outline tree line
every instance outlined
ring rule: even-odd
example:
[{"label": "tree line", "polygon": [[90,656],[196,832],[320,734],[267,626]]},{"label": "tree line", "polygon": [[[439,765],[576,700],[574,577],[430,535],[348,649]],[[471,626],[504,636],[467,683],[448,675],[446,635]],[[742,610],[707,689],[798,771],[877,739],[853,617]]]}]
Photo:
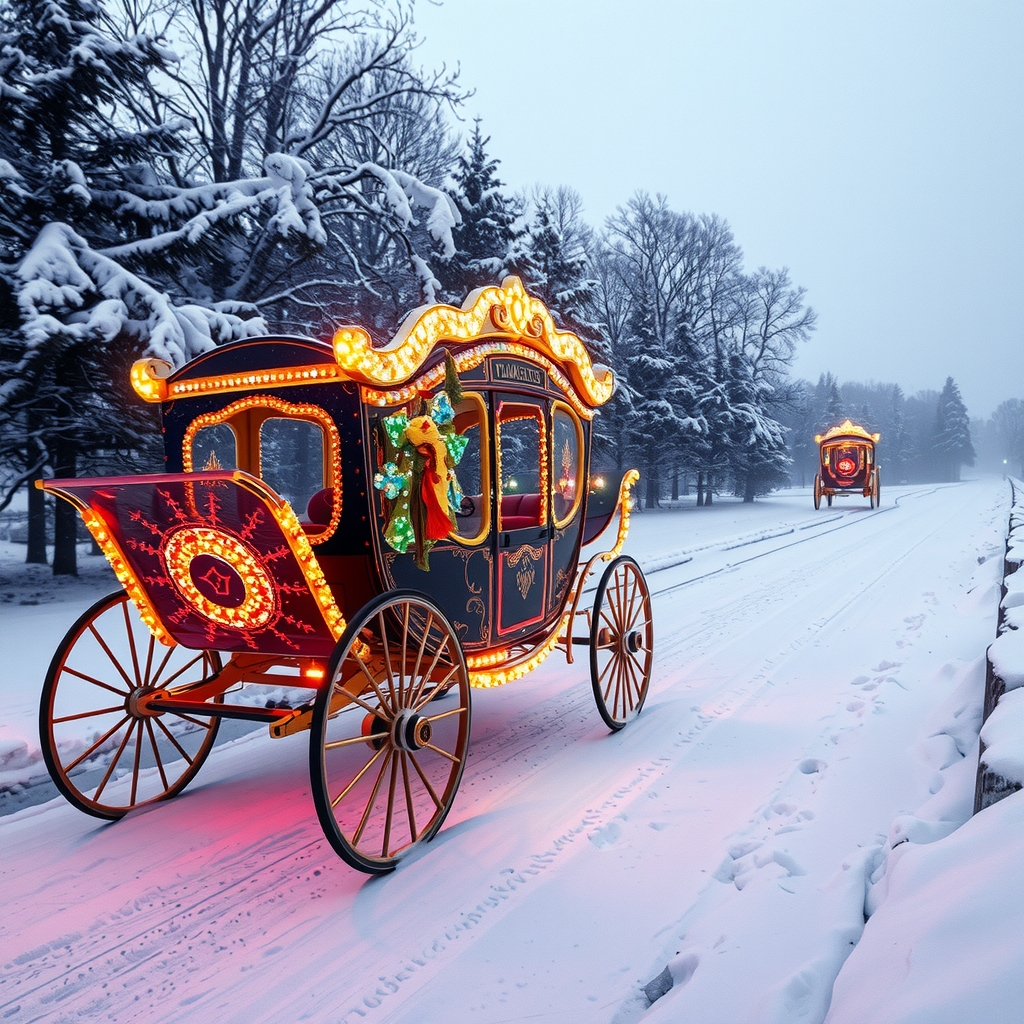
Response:
[{"label": "tree line", "polygon": [[[786,269],[749,268],[726,220],[674,209],[664,197],[637,193],[598,229],[585,222],[580,196],[567,186],[509,193],[479,120],[462,139],[453,124],[468,95],[454,73],[417,66],[411,2],[277,0],[0,0],[0,511],[23,486],[29,488],[29,561],[46,561],[43,495],[31,485],[41,477],[160,469],[162,450],[155,413],[129,393],[127,368],[143,354],[180,364],[217,344],[269,332],[327,336],[338,323],[359,323],[384,343],[412,307],[440,300],[460,305],[470,291],[513,272],[614,371],[619,385],[595,426],[595,466],[642,468],[647,505],[693,485],[702,506],[724,492],[753,499],[801,472],[814,388],[789,377],[794,352],[815,330],[816,315]],[[56,503],[54,572],[75,572],[75,512]],[[918,399],[891,400],[909,420]],[[890,408],[879,398],[874,416],[882,423]]]}]

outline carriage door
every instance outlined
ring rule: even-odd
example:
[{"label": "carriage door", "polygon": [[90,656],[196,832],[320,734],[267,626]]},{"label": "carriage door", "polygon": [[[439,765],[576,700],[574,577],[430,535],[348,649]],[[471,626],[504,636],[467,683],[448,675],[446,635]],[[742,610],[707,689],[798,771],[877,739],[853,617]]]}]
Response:
[{"label": "carriage door", "polygon": [[547,402],[523,396],[505,396],[497,394],[495,420],[497,496],[497,632],[500,636],[541,622],[545,615],[549,554],[550,520],[547,454]]}]

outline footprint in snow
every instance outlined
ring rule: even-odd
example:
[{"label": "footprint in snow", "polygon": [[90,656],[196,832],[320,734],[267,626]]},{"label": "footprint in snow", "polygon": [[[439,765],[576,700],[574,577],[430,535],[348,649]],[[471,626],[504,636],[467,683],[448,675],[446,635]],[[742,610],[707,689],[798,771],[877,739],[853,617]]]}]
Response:
[{"label": "footprint in snow", "polygon": [[[807,775],[819,773],[828,767],[825,761],[815,758],[807,758],[799,763],[798,768],[800,772]],[[806,816],[809,812],[801,812]]]},{"label": "footprint in snow", "polygon": [[871,671],[878,673],[886,672],[892,669],[900,667],[902,663],[884,660]]}]

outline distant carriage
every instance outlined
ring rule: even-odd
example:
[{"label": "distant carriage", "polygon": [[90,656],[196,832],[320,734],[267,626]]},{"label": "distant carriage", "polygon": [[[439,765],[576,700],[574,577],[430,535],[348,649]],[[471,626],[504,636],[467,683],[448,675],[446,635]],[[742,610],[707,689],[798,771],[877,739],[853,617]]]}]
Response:
[{"label": "distant carriage", "polygon": [[841,424],[830,429],[824,434],[815,436],[815,441],[819,446],[819,470],[814,479],[814,508],[819,509],[823,495],[831,507],[835,495],[857,493],[869,498],[871,509],[880,503],[880,485],[879,468],[876,462],[876,445],[882,435],[873,433],[847,419]]},{"label": "distant carriage", "polygon": [[[513,279],[470,295],[462,309],[438,305],[414,312],[391,343],[376,348],[361,328],[341,328],[330,342],[284,337],[256,338],[219,347],[177,369],[143,359],[131,371],[138,395],[161,405],[167,473],[149,476],[45,481],[43,487],[75,504],[124,588],[97,603],[72,627],[53,657],[42,695],[40,726],[43,754],[58,789],[80,809],[107,819],[181,791],[204,763],[223,718],[264,722],[274,738],[309,730],[309,769],[316,812],[329,842],[350,865],[369,872],[387,872],[408,849],[433,837],[452,805],[470,743],[470,687],[499,685],[525,675],[557,647],[572,661],[574,644],[588,647],[591,681],[601,718],[614,731],[640,713],[649,688],[653,654],[652,602],[640,566],[622,554],[636,470],[607,480],[589,475],[593,415],[612,393],[612,371],[594,366],[577,336],[557,329],[543,304]],[[619,516],[612,543],[581,565],[581,549],[607,530]],[[584,585],[602,565],[591,607],[583,607]]]}]

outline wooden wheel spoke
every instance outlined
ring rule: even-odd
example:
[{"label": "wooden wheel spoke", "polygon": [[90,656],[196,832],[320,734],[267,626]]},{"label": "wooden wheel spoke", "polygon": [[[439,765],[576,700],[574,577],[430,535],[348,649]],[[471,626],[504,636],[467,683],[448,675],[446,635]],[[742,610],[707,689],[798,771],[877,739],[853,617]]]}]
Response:
[{"label": "wooden wheel spoke", "polygon": [[443,689],[459,671],[460,666],[456,664],[450,670],[442,680],[430,691],[422,696],[419,701],[412,709],[414,712],[418,712],[430,702],[434,697],[438,689]]},{"label": "wooden wheel spoke", "polygon": [[445,750],[430,743],[425,743],[423,747],[432,751],[451,761],[452,763],[457,764],[461,763],[461,759]]},{"label": "wooden wheel spoke", "polygon": [[156,640],[152,633],[150,633],[147,648],[147,654],[145,668],[143,678],[143,684],[148,685],[149,683]]},{"label": "wooden wheel spoke", "polygon": [[102,681],[65,665],[63,668],[63,672],[93,684],[109,691],[125,697],[129,696],[131,690],[123,690]]},{"label": "wooden wheel spoke", "polygon": [[361,743],[368,744],[374,737],[360,735],[339,740],[327,741],[324,744],[324,750],[332,750]]},{"label": "wooden wheel spoke", "polygon": [[[432,693],[424,700],[422,698],[422,691],[426,684],[432,676],[441,658],[442,653],[447,649],[448,639],[447,635],[439,645],[432,658],[430,665],[427,670],[421,677],[421,686],[418,692],[417,698],[420,702],[411,705],[417,710],[421,707],[429,700]],[[452,669],[440,685],[452,678],[459,666],[458,659],[456,659]]]},{"label": "wooden wheel spoke", "polygon": [[121,704],[113,706],[99,709],[91,711],[58,717],[52,719],[53,724],[59,724],[71,721],[79,720],[111,713],[124,711],[124,705]]},{"label": "wooden wheel spoke", "polygon": [[458,708],[443,712],[433,716],[425,716],[427,721],[432,723],[439,720],[458,714],[464,713],[468,711],[468,707],[460,707]]},{"label": "wooden wheel spoke", "polygon": [[331,802],[331,807],[335,809],[340,802],[354,787],[362,778],[386,749],[390,752],[390,748],[383,746],[374,753],[370,759],[342,791]]},{"label": "wooden wheel spoke", "polygon": [[148,685],[155,687],[159,684],[160,678],[163,672],[171,658],[174,652],[178,648],[174,647],[166,649],[154,675],[148,681]]},{"label": "wooden wheel spoke", "polygon": [[601,670],[597,678],[597,683],[599,687],[611,668],[615,665],[618,659],[617,654],[613,654],[611,658],[609,658],[605,665]]},{"label": "wooden wheel spoke", "polygon": [[414,754],[410,752],[408,756],[420,779],[435,805],[439,810],[443,809],[443,803],[437,794],[434,788],[426,776],[419,764]]},{"label": "wooden wheel spoke", "polygon": [[186,664],[176,671],[162,683],[161,688],[168,689],[173,681],[178,678],[198,662],[206,658],[206,653],[201,651],[193,658],[189,660]]},{"label": "wooden wheel spoke", "polygon": [[155,720],[157,726],[161,729],[168,739],[177,750],[190,767],[193,763],[193,759],[179,743],[168,728],[158,716]]},{"label": "wooden wheel spoke", "polygon": [[623,616],[623,632],[627,631],[635,620],[634,610],[636,606],[637,597],[639,593],[639,585],[636,577],[629,573],[629,596],[628,605]]},{"label": "wooden wheel spoke", "polygon": [[392,824],[393,820],[398,761],[397,757],[391,759],[391,769],[387,802],[385,816],[385,824],[382,845],[381,856],[386,858],[389,854]]},{"label": "wooden wheel spoke", "polygon": [[387,632],[384,613],[382,609],[378,614],[384,658],[388,686],[392,699],[392,706],[396,708],[400,707],[395,689],[394,673],[391,661],[390,651],[390,647]]},{"label": "wooden wheel spoke", "polygon": [[[379,709],[383,710],[385,714],[378,716],[387,721],[392,720],[396,712],[395,708],[389,705],[385,696],[380,689],[376,680],[360,657],[353,652],[353,657],[361,672],[369,683],[379,702]],[[374,711],[367,703],[359,702],[361,706],[370,711]],[[353,700],[357,699],[353,695]]]},{"label": "wooden wheel spoke", "polygon": [[418,648],[416,659],[411,678],[418,680],[416,691],[410,699],[409,704],[414,706],[419,699],[430,673],[421,676],[420,670],[427,642],[434,620],[433,611],[428,611],[428,616]]},{"label": "wooden wheel spoke", "polygon": [[353,845],[358,843],[368,822],[387,768],[393,757],[393,750],[388,749],[387,755],[382,763],[367,803],[365,807],[357,828],[353,836]]},{"label": "wooden wheel spoke", "polygon": [[133,666],[135,676],[136,686],[142,686],[142,679],[135,639],[129,612],[128,601],[124,601],[122,604],[125,628],[128,640]]},{"label": "wooden wheel spoke", "polygon": [[141,720],[140,719],[136,733],[135,748],[129,806],[134,806],[137,798],[137,791],[140,769],[141,755],[143,736],[143,729]]},{"label": "wooden wheel spoke", "polygon": [[97,801],[105,788],[121,756],[125,749],[134,729],[140,723],[133,720],[121,742],[103,777],[99,786],[93,795],[93,799]]},{"label": "wooden wheel spoke", "polygon": [[174,715],[175,717],[193,724],[202,729],[209,729],[211,724],[209,720],[204,722],[204,721],[189,714],[171,709],[167,709],[167,712]]},{"label": "wooden wheel spoke", "polygon": [[401,767],[404,787],[411,840],[415,842],[418,837],[418,831],[416,825],[415,811],[413,798],[411,788],[406,752],[401,750]]},{"label": "wooden wheel spoke", "polygon": [[88,628],[115,668],[124,680],[131,692],[135,685],[125,672],[123,667],[120,662],[114,655],[105,641],[99,633],[92,622],[90,622]]},{"label": "wooden wheel spoke", "polygon": [[[411,611],[411,604],[407,601],[404,606],[399,664],[399,693],[400,701],[405,697],[405,674],[407,666],[406,662],[408,651],[409,623]],[[412,681],[410,677],[410,689],[411,691]]]},{"label": "wooden wheel spoke", "polygon": [[165,791],[170,788],[159,751],[152,723],[152,719],[146,719],[145,722],[147,731],[154,754],[155,761],[160,775],[164,790]]},{"label": "wooden wheel spoke", "polygon": [[69,773],[80,764],[86,760],[127,722],[131,721],[131,716],[126,714],[111,728],[99,738],[95,742],[73,761],[69,764],[63,767],[64,773]]}]

